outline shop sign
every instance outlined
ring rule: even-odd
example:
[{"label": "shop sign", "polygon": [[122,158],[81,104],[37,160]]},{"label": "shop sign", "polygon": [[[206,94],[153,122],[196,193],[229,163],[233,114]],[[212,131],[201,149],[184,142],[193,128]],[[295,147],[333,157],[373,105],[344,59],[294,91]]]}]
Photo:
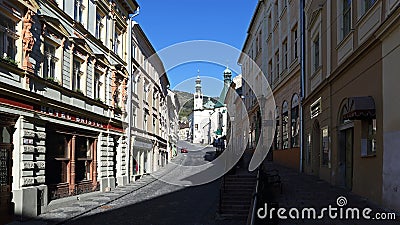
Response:
[{"label": "shop sign", "polygon": [[50,108],[51,107],[41,106],[40,111],[45,114],[63,119],[75,122],[86,125],[101,128],[105,128],[105,126],[101,123],[94,121],[90,119],[73,115],[69,114],[65,112]]}]

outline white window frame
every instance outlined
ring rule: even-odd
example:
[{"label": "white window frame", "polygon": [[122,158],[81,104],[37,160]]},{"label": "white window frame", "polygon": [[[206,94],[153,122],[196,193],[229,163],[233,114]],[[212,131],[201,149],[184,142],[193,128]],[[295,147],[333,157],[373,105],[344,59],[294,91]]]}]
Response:
[{"label": "white window frame", "polygon": [[75,0],[74,9],[74,20],[82,24],[83,22],[83,10],[84,12],[85,6],[83,4],[83,0]]},{"label": "white window frame", "polygon": [[[79,60],[75,59],[73,60],[72,71],[72,89],[73,91],[77,91],[78,90],[83,91],[81,86],[82,84],[82,80],[81,80],[83,73],[81,70],[82,70],[82,66],[83,62]],[[77,62],[78,64],[79,62],[79,70],[77,70],[75,66]]]},{"label": "white window frame", "polygon": [[[58,47],[48,42],[45,42],[44,46],[43,63],[42,73],[42,77],[46,79],[55,79],[56,77],[56,71],[57,65],[56,65],[59,60],[56,56]],[[49,51],[49,47],[53,49],[55,51]]]},{"label": "white window frame", "polygon": [[[2,34],[0,38],[2,38],[2,46],[0,46],[0,57],[3,58],[9,58],[13,60],[15,60],[16,52],[16,41],[19,37],[19,36],[16,31],[16,27],[17,23],[12,19],[8,17],[7,17],[3,14],[4,15],[0,15],[0,19],[9,22],[7,27],[0,25],[0,31]],[[10,48],[9,43],[11,38],[12,42],[11,47],[11,56],[10,53]]]}]

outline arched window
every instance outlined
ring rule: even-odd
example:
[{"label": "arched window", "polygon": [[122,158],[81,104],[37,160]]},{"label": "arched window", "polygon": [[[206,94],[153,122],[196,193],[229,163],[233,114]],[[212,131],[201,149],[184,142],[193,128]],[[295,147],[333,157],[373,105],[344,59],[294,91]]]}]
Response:
[{"label": "arched window", "polygon": [[300,123],[299,118],[299,99],[297,94],[295,94],[292,99],[291,106],[291,147],[299,147],[299,127]]},{"label": "arched window", "polygon": [[280,120],[280,114],[279,109],[277,106],[275,112],[276,126],[274,142],[274,149],[280,149],[280,123],[279,118]]},{"label": "arched window", "polygon": [[282,106],[282,147],[283,149],[287,149],[289,146],[289,123],[288,108],[288,104],[285,100]]}]

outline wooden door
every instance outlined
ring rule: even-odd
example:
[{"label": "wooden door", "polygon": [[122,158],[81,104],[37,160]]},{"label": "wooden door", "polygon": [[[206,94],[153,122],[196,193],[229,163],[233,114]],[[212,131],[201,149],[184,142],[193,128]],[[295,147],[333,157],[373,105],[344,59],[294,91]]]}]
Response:
[{"label": "wooden door", "polygon": [[0,224],[6,223],[11,220],[13,213],[14,208],[11,202],[12,195],[11,190],[11,183],[12,175],[11,177],[12,157],[12,152],[13,148],[12,141],[12,128],[0,124],[0,185]]}]

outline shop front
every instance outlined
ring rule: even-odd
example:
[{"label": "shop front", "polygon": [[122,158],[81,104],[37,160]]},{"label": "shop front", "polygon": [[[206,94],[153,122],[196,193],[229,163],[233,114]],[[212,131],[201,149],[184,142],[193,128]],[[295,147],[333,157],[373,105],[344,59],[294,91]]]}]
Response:
[{"label": "shop front", "polygon": [[137,137],[132,138],[134,139],[133,144],[132,143],[133,149],[131,158],[130,162],[131,162],[130,168],[131,174],[130,176],[132,180],[134,180],[138,179],[143,175],[151,172],[151,157],[153,146],[153,144],[151,140],[137,136]]},{"label": "shop front", "polygon": [[46,183],[48,186],[49,199],[52,200],[65,197],[99,190],[99,184],[97,180],[97,158],[96,154],[97,150],[97,145],[99,133],[85,131],[61,126],[57,126],[54,124],[48,124],[46,128],[46,148],[47,152],[46,157]]}]

